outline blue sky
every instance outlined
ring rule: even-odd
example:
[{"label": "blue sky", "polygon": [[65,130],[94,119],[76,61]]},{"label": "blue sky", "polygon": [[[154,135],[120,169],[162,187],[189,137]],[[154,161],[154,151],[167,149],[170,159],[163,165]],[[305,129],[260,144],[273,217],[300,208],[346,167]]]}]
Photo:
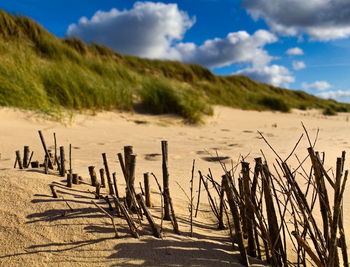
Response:
[{"label": "blue sky", "polygon": [[86,42],[99,42],[124,53],[153,58],[163,58],[198,63],[210,68],[214,72],[222,75],[243,74],[257,80],[292,89],[301,89],[313,94],[350,103],[350,2],[346,0],[271,0],[187,0],[152,2],[121,0],[53,0],[49,1],[31,0],[1,0],[0,7],[6,11],[31,17],[59,37],[74,36],[82,38]]}]

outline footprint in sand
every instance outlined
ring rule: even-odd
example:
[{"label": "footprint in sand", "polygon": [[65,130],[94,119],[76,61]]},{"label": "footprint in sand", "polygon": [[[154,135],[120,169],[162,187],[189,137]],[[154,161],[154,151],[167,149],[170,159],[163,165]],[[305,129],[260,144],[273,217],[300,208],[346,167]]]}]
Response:
[{"label": "footprint in sand", "polygon": [[161,160],[162,155],[158,153],[152,153],[150,154],[145,154],[144,159],[147,160],[152,161],[156,161]]},{"label": "footprint in sand", "polygon": [[214,147],[210,148],[211,150],[220,151],[225,150],[229,150],[231,149],[226,146],[218,146],[220,147]]},{"label": "footprint in sand", "polygon": [[229,147],[238,147],[240,145],[238,144],[234,143],[232,144],[228,144]]},{"label": "footprint in sand", "polygon": [[227,156],[211,156],[209,157],[202,157],[201,159],[208,162],[216,162],[229,163],[231,161],[231,157]]},{"label": "footprint in sand", "polygon": [[134,120],[132,121],[136,124],[147,124],[150,122],[143,120]]},{"label": "footprint in sand", "polygon": [[204,150],[200,151],[196,151],[196,154],[199,155],[209,155],[209,152],[207,151],[202,151]]},{"label": "footprint in sand", "polygon": [[221,129],[221,131],[225,132],[229,132],[231,130],[229,129]]},{"label": "footprint in sand", "polygon": [[254,133],[254,131],[248,130],[245,130],[241,132],[245,133]]}]

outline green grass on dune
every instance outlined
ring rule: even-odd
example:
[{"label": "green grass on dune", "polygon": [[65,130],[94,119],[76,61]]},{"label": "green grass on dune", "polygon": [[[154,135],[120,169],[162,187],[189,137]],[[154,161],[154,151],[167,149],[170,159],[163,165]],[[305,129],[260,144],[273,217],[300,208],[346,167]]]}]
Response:
[{"label": "green grass on dune", "polygon": [[350,105],[328,100],[321,99],[301,91],[288,90],[253,81],[243,76],[232,76],[224,77],[214,75],[210,70],[195,64],[185,64],[173,61],[143,59],[132,56],[121,55],[103,46],[96,44],[85,45],[80,39],[71,38],[63,40],[56,37],[29,18],[18,16],[12,16],[0,9],[0,105],[32,109],[51,114],[55,114],[67,110],[109,110],[113,109],[132,110],[140,106],[149,112],[160,114],[165,113],[171,113],[178,114],[191,123],[196,123],[201,121],[203,115],[212,115],[212,105],[223,105],[243,109],[288,111],[292,108],[306,109],[311,108],[317,108],[339,112],[350,112]]}]

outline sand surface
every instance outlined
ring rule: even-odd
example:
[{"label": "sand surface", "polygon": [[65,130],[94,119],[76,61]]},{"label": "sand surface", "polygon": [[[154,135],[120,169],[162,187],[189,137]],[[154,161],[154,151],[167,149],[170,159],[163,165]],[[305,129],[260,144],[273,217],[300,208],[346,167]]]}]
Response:
[{"label": "sand surface", "polygon": [[[206,119],[205,125],[199,126],[184,125],[179,118],[168,116],[156,116],[126,113],[106,112],[90,115],[75,115],[71,120],[61,123],[47,120],[30,112],[4,108],[0,110],[0,196],[0,266],[131,266],[135,265],[154,266],[239,266],[239,252],[233,251],[228,235],[228,231],[218,231],[216,221],[209,208],[206,197],[202,198],[199,214],[194,223],[194,238],[188,237],[188,202],[178,183],[189,193],[189,182],[191,174],[192,160],[196,159],[196,170],[202,170],[205,174],[210,167],[218,183],[223,172],[218,162],[211,162],[211,158],[217,153],[236,164],[240,156],[247,156],[247,161],[253,162],[253,158],[261,156],[261,148],[270,162],[275,156],[259,136],[257,130],[262,132],[283,159],[287,157],[302,133],[301,120],[307,127],[311,137],[315,138],[316,130],[320,129],[317,145],[318,151],[327,151],[326,164],[329,167],[335,166],[336,157],[341,155],[341,151],[350,149],[350,128],[349,115],[343,114],[332,117],[325,117],[318,111],[297,111],[287,114],[269,112],[243,111],[220,107],[216,107],[214,116]],[[13,170],[15,150],[23,150],[23,145],[29,145],[34,152],[33,160],[43,160],[44,155],[37,130],[42,130],[48,144],[52,149],[53,141],[52,133],[56,132],[58,145],[64,145],[67,152],[69,143],[73,148],[73,170],[89,182],[87,166],[94,165],[98,169],[103,167],[101,153],[107,153],[111,171],[117,173],[119,190],[123,196],[125,185],[116,155],[127,145],[132,145],[137,156],[136,177],[136,188],[137,192],[144,172],[153,172],[161,181],[161,140],[168,140],[169,146],[170,190],[180,224],[181,236],[173,235],[170,222],[164,222],[165,236],[163,241],[152,237],[146,223],[141,231],[143,235],[139,240],[132,238],[124,221],[116,219],[121,238],[115,240],[110,220],[100,214],[91,203],[93,195],[87,192],[94,189],[87,185],[75,186],[71,189],[64,187],[65,181],[54,173],[46,175],[40,170]],[[350,237],[350,190],[348,186],[345,193],[344,208],[346,234]],[[160,223],[159,196],[155,182],[151,180],[154,205],[152,212],[157,223]],[[52,199],[48,184],[55,183],[58,193],[70,203],[75,212],[61,216],[69,210],[63,199]],[[308,141],[304,138],[296,151],[301,159],[307,155]],[[259,262],[253,260],[253,266],[260,266]],[[293,156],[289,164],[296,163]],[[196,188],[198,183],[198,174],[195,178]],[[346,167],[350,167],[347,160]]]}]

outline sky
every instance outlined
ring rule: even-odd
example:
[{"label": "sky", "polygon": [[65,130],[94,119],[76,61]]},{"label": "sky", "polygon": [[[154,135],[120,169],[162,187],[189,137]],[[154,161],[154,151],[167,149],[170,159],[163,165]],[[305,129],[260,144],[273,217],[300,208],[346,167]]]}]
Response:
[{"label": "sky", "polygon": [[304,91],[325,98],[331,98],[344,102],[350,102],[350,0],[187,0],[159,1],[95,0],[0,0],[0,8],[12,13],[24,15],[34,19],[51,32],[61,38],[78,37],[88,43],[93,42],[104,44],[118,52],[144,57],[176,60],[188,63],[197,63],[209,68],[215,73],[221,75],[233,75],[240,74],[277,86]]}]

